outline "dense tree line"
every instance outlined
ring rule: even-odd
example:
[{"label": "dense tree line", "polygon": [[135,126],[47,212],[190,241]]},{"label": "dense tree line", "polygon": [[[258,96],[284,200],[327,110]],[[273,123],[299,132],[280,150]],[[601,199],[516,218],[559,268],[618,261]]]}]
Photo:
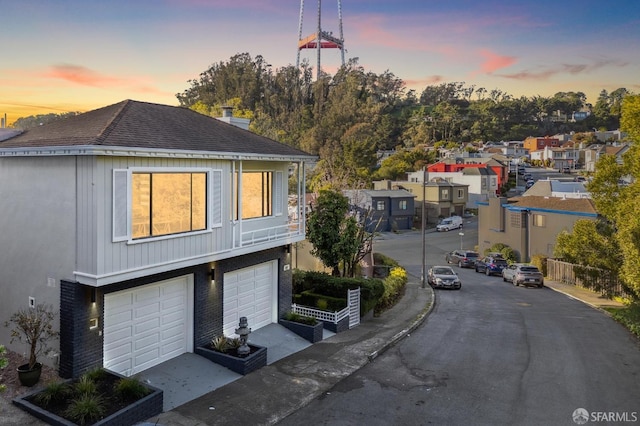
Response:
[{"label": "dense tree line", "polygon": [[[593,178],[587,187],[591,194],[600,217],[598,221],[582,220],[576,222],[573,231],[559,234],[553,255],[576,264],[594,267],[620,278],[630,294],[640,300],[640,264],[637,260],[640,256],[640,217],[637,213],[640,209],[640,95],[627,95],[621,102],[621,129],[629,134],[631,142],[630,148],[624,155],[621,165],[613,155],[604,155],[598,160]],[[630,184],[620,184],[629,180]]]},{"label": "dense tree line", "polygon": [[[376,172],[376,151],[399,149],[404,157],[416,149],[442,141],[460,143],[483,141],[522,140],[529,136],[540,136],[572,132],[589,132],[593,130],[614,130],[618,128],[622,101],[629,92],[622,88],[609,93],[603,89],[594,105],[587,104],[583,92],[560,92],[551,97],[516,98],[498,89],[489,90],[456,82],[428,86],[419,94],[412,90],[406,90],[404,82],[389,71],[379,74],[365,71],[356,58],[350,60],[333,75],[323,74],[314,82],[311,67],[305,61],[300,68],[291,65],[275,70],[260,56],[253,58],[246,52],[232,57],[227,61],[214,64],[197,79],[189,81],[190,87],[176,96],[181,105],[215,115],[222,105],[233,105],[241,115],[251,118],[253,131],[319,156],[320,162],[313,177],[314,189],[328,186],[356,188],[367,186],[373,176],[391,177],[390,168]],[[574,122],[569,120],[577,111],[591,111],[587,119]],[[414,160],[409,169],[420,165]],[[399,164],[405,158],[393,160]]]},{"label": "dense tree line", "polygon": [[[187,89],[176,95],[180,105],[208,115],[220,116],[222,106],[234,106],[234,115],[251,119],[251,130],[255,132],[319,156],[320,160],[311,178],[314,190],[328,186],[358,188],[367,187],[372,178],[393,178],[434,160],[433,154],[424,154],[424,147],[438,143],[450,146],[464,143],[509,140],[522,140],[529,136],[542,136],[560,133],[618,129],[622,102],[629,93],[622,88],[609,93],[603,89],[594,105],[587,104],[583,92],[560,92],[551,97],[516,98],[498,89],[489,90],[459,82],[444,83],[425,87],[420,94],[406,88],[404,82],[389,71],[378,74],[364,70],[355,58],[350,60],[333,75],[321,73],[319,79],[313,80],[313,70],[305,60],[299,68],[291,65],[275,69],[261,56],[252,57],[246,52],[212,65],[195,79],[189,81]],[[26,129],[77,113],[35,115],[18,119],[13,127]],[[398,155],[378,169],[377,151],[397,149]],[[561,119],[583,110],[592,111],[586,120],[572,122]]]},{"label": "dense tree line", "polygon": [[55,113],[43,114],[25,117],[18,118],[13,124],[13,128],[24,130],[46,124],[63,119],[73,116],[78,115],[80,112],[67,112],[65,113]]}]

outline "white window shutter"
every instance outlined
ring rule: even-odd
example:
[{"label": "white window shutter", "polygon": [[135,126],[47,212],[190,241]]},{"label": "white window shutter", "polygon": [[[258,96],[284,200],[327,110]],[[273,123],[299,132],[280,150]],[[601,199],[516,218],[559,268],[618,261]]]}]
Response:
[{"label": "white window shutter", "polygon": [[284,185],[283,178],[284,174],[280,171],[276,171],[276,175],[274,191],[274,214],[277,216],[281,216],[283,213],[283,189]]},{"label": "white window shutter", "polygon": [[211,210],[211,228],[217,227],[221,227],[222,225],[222,170],[212,170],[211,173],[211,198],[210,202]]},{"label": "white window shutter", "polygon": [[124,241],[129,239],[128,216],[128,174],[127,170],[114,170],[113,175],[113,242]]}]

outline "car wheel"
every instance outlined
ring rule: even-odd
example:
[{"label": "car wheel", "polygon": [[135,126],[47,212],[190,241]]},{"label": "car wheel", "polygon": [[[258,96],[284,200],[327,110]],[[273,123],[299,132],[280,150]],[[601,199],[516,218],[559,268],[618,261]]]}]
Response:
[{"label": "car wheel", "polygon": [[519,286],[519,284],[516,277],[514,276],[512,281],[514,286]]}]

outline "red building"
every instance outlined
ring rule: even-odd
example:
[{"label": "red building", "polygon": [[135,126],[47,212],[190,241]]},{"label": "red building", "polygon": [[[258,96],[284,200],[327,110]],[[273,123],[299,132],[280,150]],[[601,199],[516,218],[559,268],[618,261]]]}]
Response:
[{"label": "red building", "polygon": [[502,187],[508,180],[508,166],[493,158],[490,157],[486,158],[465,158],[445,159],[433,164],[427,166],[427,172],[460,172],[467,168],[487,168],[492,169],[497,176],[498,194]]}]

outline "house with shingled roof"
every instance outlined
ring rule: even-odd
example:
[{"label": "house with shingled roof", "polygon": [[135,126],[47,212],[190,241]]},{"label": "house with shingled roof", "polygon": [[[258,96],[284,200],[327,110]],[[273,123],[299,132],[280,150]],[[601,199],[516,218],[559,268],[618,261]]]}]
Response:
[{"label": "house with shingled roof", "polygon": [[[277,322],[291,308],[292,292],[290,245],[305,239],[304,185],[289,190],[288,177],[304,183],[305,164],[316,158],[297,149],[185,108],[128,100],[29,130],[0,141],[0,225],[4,250],[0,260],[0,312],[7,316],[18,308],[44,303],[53,305],[58,314],[60,337],[56,358],[45,362],[58,365],[61,377],[76,377],[92,367],[102,367],[129,376],[208,343],[217,335],[232,335],[244,315],[253,330]],[[288,215],[291,198],[301,214]],[[1,328],[0,341],[9,342],[8,329]],[[22,353],[23,348],[7,346]]]},{"label": "house with shingled roof", "polygon": [[552,258],[557,235],[563,231],[571,232],[576,221],[583,219],[590,220],[597,220],[598,215],[593,202],[590,198],[574,198],[532,195],[509,198],[499,197],[491,198],[486,202],[478,204],[478,249],[481,254],[499,242],[512,248],[518,255],[521,262],[530,262],[533,255],[543,255]]}]

